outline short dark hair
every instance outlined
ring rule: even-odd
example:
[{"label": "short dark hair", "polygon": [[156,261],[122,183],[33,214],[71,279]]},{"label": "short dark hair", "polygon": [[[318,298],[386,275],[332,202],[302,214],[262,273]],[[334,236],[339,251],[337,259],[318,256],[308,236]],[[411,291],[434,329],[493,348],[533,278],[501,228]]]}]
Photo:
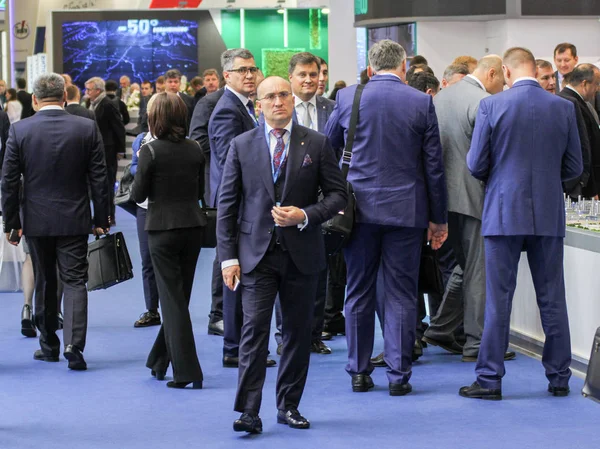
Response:
[{"label": "short dark hair", "polygon": [[80,94],[80,90],[77,86],[73,84],[67,87],[66,88],[66,97],[67,101],[72,101],[76,99]]},{"label": "short dark hair", "polygon": [[508,66],[512,68],[522,66],[528,64],[535,68],[536,66],[536,59],[531,51],[523,47],[512,47],[507,50],[504,54],[503,59],[503,64]]},{"label": "short dark hair", "polygon": [[190,84],[192,87],[203,86],[203,78],[199,76],[197,76],[191,79]]},{"label": "short dark hair", "polygon": [[576,66],[572,72],[565,76],[565,79],[567,83],[574,87],[576,87],[583,83],[583,81],[587,81],[589,83],[593,83],[594,81],[596,71],[599,70],[596,66],[592,64],[584,63]]},{"label": "short dark hair", "polygon": [[17,101],[17,93],[16,89],[12,88],[10,88],[5,91],[10,95],[10,101]]},{"label": "short dark hair", "polygon": [[425,93],[429,89],[436,91],[439,89],[440,83],[438,79],[432,74],[427,72],[420,72],[413,75],[409,81],[408,85],[420,91]]},{"label": "short dark hair", "polygon": [[314,63],[317,67],[317,72],[320,72],[320,58],[316,56],[309,52],[300,52],[302,53],[297,53],[293,55],[290,61],[288,69],[288,74],[291,75],[295,69],[298,64],[305,65],[310,65]]},{"label": "short dark hair", "polygon": [[328,65],[327,61],[323,58],[322,57],[318,57],[320,64],[321,65]]},{"label": "short dark hair", "polygon": [[119,87],[119,85],[115,80],[109,79],[105,81],[105,91],[108,92],[116,92]]},{"label": "short dark hair", "polygon": [[176,94],[166,92],[157,94],[151,108],[148,112],[148,124],[152,135],[159,139],[166,139],[175,142],[179,142],[185,139],[186,135],[188,112],[186,105],[180,97]]},{"label": "short dark hair", "polygon": [[175,79],[173,78],[181,79],[182,77],[182,75],[180,71],[176,69],[169,69],[165,74],[165,79]]},{"label": "short dark hair", "polygon": [[551,69],[553,68],[552,64],[548,61],[540,59],[536,59],[536,66],[541,69]]},{"label": "short dark hair", "polygon": [[416,70],[419,69],[432,75],[434,75],[434,73],[432,69],[428,66],[424,64],[411,64],[408,71],[406,75],[406,79],[408,83],[410,80],[415,73]]},{"label": "short dark hair", "polygon": [[553,56],[556,57],[557,54],[567,52],[565,51],[570,50],[571,54],[573,57],[577,57],[577,50],[576,46],[570,43],[564,42],[566,43],[561,43],[556,46],[554,50]]},{"label": "short dark hair", "polygon": [[16,80],[17,88],[21,89],[25,89],[26,87],[26,80],[23,78],[17,78]]},{"label": "short dark hair", "polygon": [[368,83],[370,80],[369,76],[368,75],[368,71],[369,70],[365,69],[360,73],[360,84],[364,85]]},{"label": "short dark hair", "polygon": [[143,80],[145,81],[142,81],[141,85],[143,85],[150,84],[152,87],[152,83],[148,80]]},{"label": "short dark hair", "polygon": [[156,83],[159,84],[164,84],[165,82],[165,76],[161,76],[163,75],[159,76],[156,80]]},{"label": "short dark hair", "polygon": [[427,60],[424,56],[420,55],[414,55],[416,56],[412,57],[410,61],[411,65],[416,64],[421,64],[428,65],[428,61]]}]

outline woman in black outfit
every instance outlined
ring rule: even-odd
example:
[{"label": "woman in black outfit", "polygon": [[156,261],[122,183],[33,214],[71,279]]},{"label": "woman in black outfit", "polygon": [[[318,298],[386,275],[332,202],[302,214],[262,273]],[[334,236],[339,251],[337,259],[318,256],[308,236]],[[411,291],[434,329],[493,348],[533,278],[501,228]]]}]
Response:
[{"label": "woman in black outfit", "polygon": [[139,154],[139,160],[131,195],[135,202],[140,203],[149,199],[145,228],[148,233],[149,247],[156,277],[163,317],[163,322],[146,364],[158,380],[163,380],[168,366],[172,362],[174,380],[166,384],[171,388],[184,388],[191,383],[194,389],[202,388],[203,375],[197,356],[191,320],[189,313],[189,305],[196,265],[200,250],[202,229],[207,224],[197,200],[204,198],[204,156],[197,143],[186,138],[187,106],[177,95],[169,93],[159,93],[148,112],[149,130],[156,139],[142,147]]}]

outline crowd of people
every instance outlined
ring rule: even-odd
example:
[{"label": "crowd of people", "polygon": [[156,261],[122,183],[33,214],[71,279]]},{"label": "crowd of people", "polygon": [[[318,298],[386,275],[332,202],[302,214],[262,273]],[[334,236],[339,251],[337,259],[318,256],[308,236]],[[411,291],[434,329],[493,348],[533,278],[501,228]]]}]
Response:
[{"label": "crowd of people", "polygon": [[[374,386],[371,374],[376,366],[387,367],[390,396],[411,394],[412,367],[427,345],[438,346],[475,364],[476,382],[459,390],[461,397],[501,400],[504,362],[517,356],[509,350],[510,309],[521,250],[527,252],[546,339],[542,359],[552,396],[569,394],[571,352],[563,273],[564,195],[590,198],[600,194],[600,68],[578,62],[576,46],[564,42],[553,51],[557,71],[523,47],[510,48],[503,56],[459,56],[446,68],[440,83],[422,55],[409,60],[403,47],[386,39],[369,49],[369,66],[357,85],[335,84],[334,94],[327,99],[328,67],[324,59],[304,51],[290,58],[287,78],[263,75],[248,49],[230,49],[221,54],[222,78],[214,68],[191,80],[188,94],[182,90],[182,74],[173,68],[154,81],[135,86],[126,75],[115,81],[94,77],[86,81],[84,97],[68,75],[43,74],[33,82],[33,96],[23,102],[19,120],[12,99],[26,96],[24,80],[18,80],[19,92],[12,92],[0,81],[2,148],[2,212],[6,236],[14,246],[25,236],[28,256],[24,268],[25,304],[22,315],[22,334],[41,339],[35,360],[58,362],[61,345],[55,330],[64,326],[64,355],[72,370],[83,370],[87,322],[87,241],[90,231],[99,237],[115,225],[114,189],[118,158],[125,153],[125,128],[130,104],[140,108],[131,167],[146,312],[134,323],[134,327],[161,326],[146,365],[157,380],[164,380],[171,365],[174,375],[167,387],[202,389],[203,374],[197,354],[188,306],[207,221],[203,206],[217,207],[217,246],[212,275],[209,334],[223,337],[222,367],[239,369],[234,431],[262,432],[259,414],[266,369],[277,365],[268,348],[273,311],[276,319],[276,354],[280,356],[277,383],[277,421],[293,428],[307,429],[311,424],[298,410],[307,377],[310,354],[331,354],[327,341],[345,334],[348,347],[347,370],[353,392],[369,392]],[[356,222],[344,252],[327,253],[321,226],[346,208],[350,184],[356,204]],[[419,293],[419,266],[424,241],[436,250],[445,294]],[[376,314],[381,325],[385,351],[373,355]],[[431,320],[425,324],[427,298]],[[346,180],[340,167],[349,165]]]}]

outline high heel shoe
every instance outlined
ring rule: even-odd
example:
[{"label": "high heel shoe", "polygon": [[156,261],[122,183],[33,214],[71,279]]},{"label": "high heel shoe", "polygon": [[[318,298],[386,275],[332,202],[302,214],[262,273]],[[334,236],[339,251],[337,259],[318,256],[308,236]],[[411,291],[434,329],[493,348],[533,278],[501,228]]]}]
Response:
[{"label": "high heel shoe", "polygon": [[180,382],[170,381],[167,383],[167,387],[170,388],[185,389],[189,384],[193,384],[192,385],[191,389],[202,389],[203,385],[203,381],[184,382]]},{"label": "high heel shoe", "polygon": [[159,371],[151,370],[151,375],[157,379],[157,380],[161,381],[165,380],[166,372],[167,371]]}]

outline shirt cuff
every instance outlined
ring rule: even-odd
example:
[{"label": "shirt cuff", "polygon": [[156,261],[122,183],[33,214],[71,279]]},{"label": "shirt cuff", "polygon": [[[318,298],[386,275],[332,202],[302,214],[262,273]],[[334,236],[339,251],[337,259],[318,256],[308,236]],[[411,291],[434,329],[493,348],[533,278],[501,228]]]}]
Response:
[{"label": "shirt cuff", "polygon": [[239,260],[237,259],[230,259],[222,262],[221,265],[222,270],[223,270],[229,267],[239,265]]},{"label": "shirt cuff", "polygon": [[305,218],[304,222],[297,225],[298,229],[301,231],[305,229],[308,225],[308,217],[304,209],[301,209],[305,217]]}]

